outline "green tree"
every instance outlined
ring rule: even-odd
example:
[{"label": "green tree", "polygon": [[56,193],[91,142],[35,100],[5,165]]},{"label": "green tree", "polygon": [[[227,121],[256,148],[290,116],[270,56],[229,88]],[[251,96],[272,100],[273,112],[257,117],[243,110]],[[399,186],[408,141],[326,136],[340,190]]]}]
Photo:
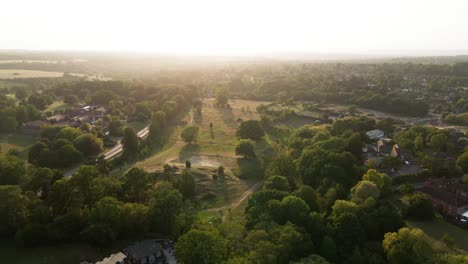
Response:
[{"label": "green tree", "polygon": [[161,144],[163,133],[166,128],[166,113],[162,111],[158,111],[154,113],[153,112],[151,119],[151,123],[149,129],[149,136],[150,140],[158,144]]},{"label": "green tree", "polygon": [[430,139],[429,143],[428,145],[432,148],[438,151],[445,151],[448,139],[448,137],[444,134],[440,133],[440,134],[433,135]]},{"label": "green tree", "polygon": [[123,194],[126,201],[140,203],[146,202],[147,198],[147,191],[151,182],[151,178],[147,172],[140,168],[132,168],[126,173],[124,177]]},{"label": "green tree", "polygon": [[256,156],[254,148],[254,143],[252,140],[248,139],[242,139],[240,140],[239,140],[236,146],[235,151],[236,155],[239,155],[248,158],[253,158]]},{"label": "green tree", "polygon": [[359,181],[351,190],[351,192],[352,200],[358,203],[362,202],[369,198],[373,198],[374,200],[378,199],[380,195],[380,191],[376,184],[370,181],[364,181]]},{"label": "green tree", "polygon": [[218,89],[216,95],[216,104],[219,106],[223,106],[227,104],[229,99],[229,94],[227,90],[225,89]]},{"label": "green tree", "polygon": [[169,183],[165,182],[163,183],[159,183],[155,188],[151,197],[149,208],[150,225],[151,225],[153,231],[158,232],[164,234],[172,234],[176,227],[175,223],[178,215],[181,211],[182,207],[182,196],[180,192],[172,187]]},{"label": "green tree", "polygon": [[109,134],[112,136],[120,136],[122,135],[122,131],[123,123],[119,117],[114,115],[109,123]]},{"label": "green tree", "polygon": [[181,175],[179,181],[177,182],[178,188],[181,194],[183,195],[184,199],[188,199],[193,197],[195,194],[195,180],[190,170],[184,170]]},{"label": "green tree", "polygon": [[81,152],[85,155],[96,155],[100,153],[103,149],[103,145],[102,140],[99,139],[92,134],[85,134],[78,137],[74,140],[74,146]]},{"label": "green tree", "polygon": [[264,186],[264,189],[267,190],[274,190],[290,192],[290,187],[288,181],[285,177],[277,175],[275,175],[266,179]]},{"label": "green tree", "polygon": [[236,135],[241,138],[244,139],[250,139],[256,141],[260,140],[264,135],[265,133],[263,127],[262,127],[260,122],[256,120],[247,120],[249,121],[245,121],[241,122],[240,126],[237,131]]},{"label": "green tree", "polygon": [[121,142],[122,144],[123,150],[122,157],[126,159],[134,159],[138,152],[139,144],[137,135],[134,130],[134,129],[130,127],[126,127],[124,130],[124,135]]},{"label": "green tree", "polygon": [[468,173],[468,151],[465,151],[464,153],[457,158],[457,165],[461,168],[464,173]]},{"label": "green tree", "polygon": [[387,258],[390,264],[398,264],[402,263],[409,264],[428,263],[432,257],[434,253],[423,231],[419,229],[411,229],[405,227],[396,232],[386,233],[383,242],[383,248],[387,256]]},{"label": "green tree", "polygon": [[351,153],[355,155],[356,157],[360,158],[362,151],[363,146],[364,144],[359,133],[354,133],[354,134],[350,136],[347,140],[347,150]]},{"label": "green tree", "polygon": [[408,206],[406,211],[407,215],[416,219],[421,220],[429,220],[433,219],[434,215],[434,210],[433,205],[431,199],[427,194],[421,193],[418,192],[408,197],[407,202],[408,200]]},{"label": "green tree", "polygon": [[175,246],[175,250],[177,253],[177,261],[183,264],[216,264],[221,263],[227,259],[230,245],[228,241],[218,234],[213,232],[198,230],[192,230],[180,237]]},{"label": "green tree", "polygon": [[192,142],[197,140],[199,131],[199,127],[197,126],[188,126],[184,128],[180,135],[183,140],[187,143],[191,144]]},{"label": "green tree", "polygon": [[9,236],[15,233],[18,228],[26,223],[28,219],[29,215],[28,205],[28,201],[27,197],[23,195],[19,186],[5,185],[7,186],[0,186],[0,215],[3,217],[0,217],[0,234],[4,237]]}]

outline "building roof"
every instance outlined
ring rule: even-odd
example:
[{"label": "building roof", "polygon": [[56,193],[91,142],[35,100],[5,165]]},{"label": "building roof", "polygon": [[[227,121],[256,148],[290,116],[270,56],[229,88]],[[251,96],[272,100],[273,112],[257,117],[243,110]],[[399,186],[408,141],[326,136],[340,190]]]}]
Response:
[{"label": "building roof", "polygon": [[118,252],[118,253],[113,254],[106,258],[98,262],[95,263],[97,264],[114,264],[120,261],[122,261],[127,257],[122,252]]},{"label": "building roof", "polygon": [[366,134],[369,138],[374,139],[383,137],[385,135],[384,131],[378,129],[374,129],[376,130],[367,131]]},{"label": "building roof", "polygon": [[127,256],[130,256],[135,259],[140,259],[153,255],[162,250],[162,246],[157,240],[151,239],[147,239],[149,240],[144,240],[139,242],[124,249],[123,252],[125,252]]}]

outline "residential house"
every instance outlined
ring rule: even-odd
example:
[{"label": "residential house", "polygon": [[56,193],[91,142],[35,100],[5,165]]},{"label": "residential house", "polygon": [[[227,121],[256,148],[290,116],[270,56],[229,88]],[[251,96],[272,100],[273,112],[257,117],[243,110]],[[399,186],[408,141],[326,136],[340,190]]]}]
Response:
[{"label": "residential house", "polygon": [[429,195],[436,210],[444,214],[452,217],[457,218],[464,219],[462,218],[468,210],[468,184],[464,184],[460,183],[458,179],[438,179],[432,180],[426,182],[422,188],[420,188],[420,191]]}]

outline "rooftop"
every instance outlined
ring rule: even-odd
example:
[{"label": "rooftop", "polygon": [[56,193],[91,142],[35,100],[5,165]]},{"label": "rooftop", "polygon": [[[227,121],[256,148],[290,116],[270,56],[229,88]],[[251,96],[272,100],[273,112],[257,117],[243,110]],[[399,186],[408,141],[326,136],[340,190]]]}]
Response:
[{"label": "rooftop", "polygon": [[108,257],[103,259],[102,261],[96,262],[96,264],[114,264],[120,261],[123,261],[126,257],[122,252],[118,252],[118,253],[113,254]]}]

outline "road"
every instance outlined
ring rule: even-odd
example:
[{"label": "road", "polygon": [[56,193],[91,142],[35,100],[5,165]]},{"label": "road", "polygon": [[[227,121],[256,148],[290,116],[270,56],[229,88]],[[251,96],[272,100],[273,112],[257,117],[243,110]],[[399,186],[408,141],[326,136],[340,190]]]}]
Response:
[{"label": "road", "polygon": [[[113,148],[109,150],[102,154],[103,155],[105,160],[108,160],[115,157],[121,153],[123,149],[121,142],[119,141]],[[79,164],[67,170],[63,173],[65,177],[69,177],[73,175],[79,168],[81,164]],[[146,127],[139,131],[137,134],[138,137],[143,139],[144,138],[149,134],[149,126],[146,126]]]}]

